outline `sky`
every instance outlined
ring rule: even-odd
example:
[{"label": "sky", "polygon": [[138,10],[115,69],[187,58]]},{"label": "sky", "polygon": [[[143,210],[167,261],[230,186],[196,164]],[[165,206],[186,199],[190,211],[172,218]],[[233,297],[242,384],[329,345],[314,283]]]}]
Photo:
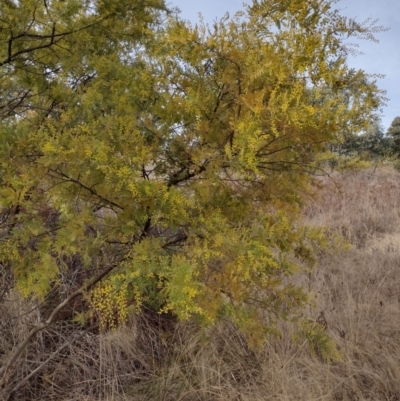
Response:
[{"label": "sky", "polygon": [[[342,15],[354,18],[360,23],[369,18],[373,20],[378,19],[377,24],[389,29],[376,35],[379,43],[364,40],[359,42],[358,50],[365,53],[354,58],[350,57],[348,63],[350,67],[364,70],[368,73],[382,74],[386,77],[377,80],[378,88],[386,90],[387,104],[383,108],[381,117],[383,127],[386,131],[395,117],[400,115],[400,0],[340,0],[333,6],[340,10]],[[176,6],[180,9],[182,18],[189,20],[193,23],[199,21],[198,12],[203,15],[205,22],[210,23],[221,17],[227,12],[231,14],[243,9],[243,0],[203,0],[199,1],[189,0],[169,0],[169,5]]]}]

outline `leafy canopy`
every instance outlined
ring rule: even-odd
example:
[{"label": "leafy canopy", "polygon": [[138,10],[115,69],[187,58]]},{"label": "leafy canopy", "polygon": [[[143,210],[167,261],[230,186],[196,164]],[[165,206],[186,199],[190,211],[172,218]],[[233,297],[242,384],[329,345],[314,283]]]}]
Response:
[{"label": "leafy canopy", "polygon": [[387,133],[388,135],[398,141],[398,140],[400,136],[400,117],[395,117],[392,122],[390,127],[388,128]]},{"label": "leafy canopy", "polygon": [[343,39],[353,35],[370,36],[374,29],[340,16],[328,0],[275,0],[255,1],[243,12],[207,27],[203,23],[193,26],[166,10],[162,2],[155,0],[18,0],[6,0],[0,5],[0,67],[2,79],[0,99],[0,181],[1,228],[0,259],[11,267],[21,293],[47,299],[49,293],[57,290],[61,299],[90,278],[95,285],[87,296],[93,309],[99,312],[105,325],[116,324],[142,305],[186,319],[195,317],[208,324],[223,316],[231,317],[246,332],[259,337],[278,320],[289,316],[308,299],[302,288],[294,284],[290,276],[313,263],[314,248],[324,240],[321,232],[301,225],[299,211],[324,144],[348,132],[356,132],[368,126],[383,96],[366,72],[350,70],[346,60],[348,50]]}]

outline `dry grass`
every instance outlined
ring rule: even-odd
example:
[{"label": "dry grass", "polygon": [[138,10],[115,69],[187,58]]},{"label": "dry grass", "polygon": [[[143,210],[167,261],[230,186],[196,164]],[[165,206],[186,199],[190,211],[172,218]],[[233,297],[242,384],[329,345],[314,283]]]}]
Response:
[{"label": "dry grass", "polygon": [[[103,335],[88,333],[62,351],[43,371],[34,378],[19,396],[18,400],[109,401],[220,401],[224,400],[251,401],[265,400],[300,401],[400,401],[400,174],[390,168],[343,173],[322,179],[321,197],[309,204],[305,211],[307,223],[329,227],[332,232],[339,232],[353,245],[351,249],[338,252],[322,252],[319,258],[319,267],[311,274],[299,278],[316,296],[315,305],[306,312],[314,320],[323,312],[327,322],[327,331],[337,342],[343,356],[343,362],[327,363],[311,355],[306,344],[294,343],[291,338],[292,330],[289,326],[282,327],[285,335],[279,340],[271,340],[260,352],[249,349],[241,336],[229,322],[221,323],[212,329],[201,333],[191,324],[178,324],[168,317],[163,318],[149,314],[133,318],[125,327]],[[16,380],[46,358],[76,328],[64,326],[42,334],[19,365]],[[8,324],[2,328],[0,340],[0,357],[26,331],[26,323],[34,323],[38,316],[29,314],[14,325]],[[2,316],[10,316],[29,307],[21,302],[6,303],[0,303]]]}]

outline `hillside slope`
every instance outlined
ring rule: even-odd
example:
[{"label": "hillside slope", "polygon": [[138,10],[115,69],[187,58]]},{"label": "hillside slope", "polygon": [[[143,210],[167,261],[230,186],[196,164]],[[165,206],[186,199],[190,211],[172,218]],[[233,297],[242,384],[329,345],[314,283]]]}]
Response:
[{"label": "hillside slope", "polygon": [[[326,328],[327,332],[337,343],[343,361],[329,363],[310,351],[307,342],[293,342],[294,328],[288,324],[282,325],[282,338],[271,339],[262,351],[251,350],[232,324],[226,322],[200,333],[193,325],[178,323],[170,317],[157,315],[145,311],[141,316],[133,317],[126,326],[101,335],[88,332],[59,352],[45,368],[28,382],[18,400],[109,401],[161,400],[165,401],[224,400],[259,401],[263,400],[302,401],[332,400],[353,401],[400,401],[400,174],[389,167],[340,173],[321,178],[318,195],[304,210],[307,224],[328,227],[331,233],[339,233],[352,245],[348,249],[320,251],[316,270],[297,278],[315,296],[315,301],[306,312],[311,321],[320,321]],[[0,334],[0,354],[23,334],[27,324],[37,321],[37,314],[29,313],[29,305],[19,300],[15,293],[9,293],[6,300],[0,303],[0,311],[4,322]],[[63,332],[67,338],[73,327],[64,322],[53,331],[47,331],[40,336],[18,368],[21,378],[27,373],[32,360],[44,360],[50,356],[48,349],[63,341]],[[26,316],[9,325],[7,318],[26,312]]]}]

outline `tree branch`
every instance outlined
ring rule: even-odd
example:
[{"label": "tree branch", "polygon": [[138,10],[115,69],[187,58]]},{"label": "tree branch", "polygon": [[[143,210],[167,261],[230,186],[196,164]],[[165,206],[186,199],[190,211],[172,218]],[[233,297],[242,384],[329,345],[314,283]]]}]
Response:
[{"label": "tree branch", "polygon": [[[8,57],[1,62],[0,63],[0,67],[10,63],[16,59],[19,55],[32,52],[41,49],[48,48],[55,44],[59,41],[66,36],[76,33],[89,28],[109,18],[115,14],[108,14],[99,20],[87,25],[77,29],[70,31],[57,34],[55,32],[55,22],[53,25],[51,34],[47,35],[30,34],[25,32],[16,36],[11,36],[8,42]],[[12,51],[12,45],[13,41],[23,37],[28,37],[33,39],[40,40],[51,39],[48,43],[23,49],[13,54]],[[59,40],[55,41],[56,38],[59,38]]]},{"label": "tree branch", "polygon": [[[74,183],[78,185],[82,188],[86,190],[91,194],[95,196],[100,200],[112,206],[116,207],[121,210],[124,210],[124,208],[116,203],[105,198],[96,192],[93,188],[94,187],[89,187],[77,179],[75,179],[60,171],[55,170],[53,169],[49,169],[49,171],[56,174],[61,177],[62,177],[63,182],[70,182]],[[55,178],[57,177],[52,176]]]},{"label": "tree branch", "polygon": [[35,369],[32,371],[15,386],[10,392],[5,401],[12,401],[19,389],[21,389],[29,380],[31,378],[50,362],[56,356],[64,349],[78,339],[98,326],[98,324],[94,324],[96,325],[91,326],[80,333],[74,336],[68,341],[61,346],[55,351],[44,361]]},{"label": "tree branch", "polygon": [[36,334],[50,326],[54,322],[57,315],[61,310],[76,298],[88,291],[106,276],[126,258],[123,258],[117,262],[106,267],[102,272],[85,283],[77,290],[68,297],[55,308],[53,310],[51,314],[47,320],[34,326],[25,339],[16,346],[8,360],[0,369],[0,376],[3,376],[0,385],[3,389],[6,385],[6,376],[10,368],[17,359],[26,348],[31,340]]}]

